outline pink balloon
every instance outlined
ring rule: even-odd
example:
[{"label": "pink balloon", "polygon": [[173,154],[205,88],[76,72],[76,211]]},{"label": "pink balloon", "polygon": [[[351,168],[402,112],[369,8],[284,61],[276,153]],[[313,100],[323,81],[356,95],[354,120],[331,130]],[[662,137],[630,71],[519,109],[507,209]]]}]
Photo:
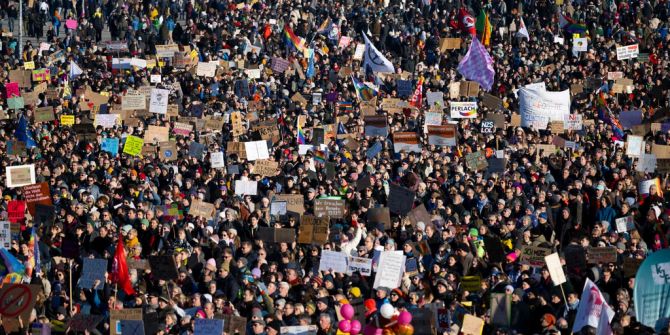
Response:
[{"label": "pink balloon", "polygon": [[351,320],[355,314],[354,309],[350,304],[345,304],[341,306],[340,313],[345,320]]},{"label": "pink balloon", "polygon": [[362,327],[361,323],[357,320],[352,320],[351,323],[350,335],[356,335],[360,332]]},{"label": "pink balloon", "polygon": [[339,330],[345,333],[349,333],[351,329],[351,321],[347,320],[343,320],[339,322],[338,326]]},{"label": "pink balloon", "polygon": [[412,319],[412,314],[407,311],[402,311],[399,315],[397,319],[398,323],[401,325],[406,325],[411,323]]}]

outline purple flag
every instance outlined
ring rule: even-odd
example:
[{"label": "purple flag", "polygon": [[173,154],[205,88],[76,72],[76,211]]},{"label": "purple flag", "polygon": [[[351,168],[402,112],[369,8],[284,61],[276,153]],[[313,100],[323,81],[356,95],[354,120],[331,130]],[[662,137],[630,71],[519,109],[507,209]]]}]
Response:
[{"label": "purple flag", "polygon": [[483,88],[487,91],[491,90],[494,81],[495,71],[493,67],[493,60],[490,56],[485,48],[477,38],[473,38],[469,49],[466,55],[459,63],[458,70],[466,79],[477,82]]}]

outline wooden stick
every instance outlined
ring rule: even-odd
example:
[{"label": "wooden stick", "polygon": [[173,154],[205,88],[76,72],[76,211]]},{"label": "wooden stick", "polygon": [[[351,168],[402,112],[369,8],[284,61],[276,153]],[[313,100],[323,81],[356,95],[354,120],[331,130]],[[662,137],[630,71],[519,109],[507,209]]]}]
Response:
[{"label": "wooden stick", "polygon": [[72,313],[74,307],[73,304],[73,298],[72,279],[72,266],[73,260],[70,260],[69,265],[69,292],[70,312]]}]

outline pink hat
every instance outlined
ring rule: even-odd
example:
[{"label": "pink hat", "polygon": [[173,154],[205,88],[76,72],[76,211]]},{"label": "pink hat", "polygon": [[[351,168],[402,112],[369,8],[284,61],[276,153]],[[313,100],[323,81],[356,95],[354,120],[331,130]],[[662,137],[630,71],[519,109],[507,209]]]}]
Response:
[{"label": "pink hat", "polygon": [[506,257],[507,261],[511,263],[515,262],[517,260],[518,256],[515,252],[512,252],[506,255]]},{"label": "pink hat", "polygon": [[207,260],[206,267],[209,270],[213,272],[215,272],[217,267],[216,266],[216,261],[212,258],[211,258]]}]

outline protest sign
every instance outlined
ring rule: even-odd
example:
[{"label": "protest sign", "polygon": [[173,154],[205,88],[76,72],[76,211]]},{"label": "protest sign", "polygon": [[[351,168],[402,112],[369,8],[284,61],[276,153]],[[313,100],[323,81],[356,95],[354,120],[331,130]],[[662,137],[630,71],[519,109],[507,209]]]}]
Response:
[{"label": "protest sign", "polygon": [[83,268],[81,276],[78,283],[78,287],[89,289],[93,288],[96,280],[101,284],[104,284],[105,280],[105,274],[107,271],[107,267],[108,263],[106,259],[99,259],[83,258]]},{"label": "protest sign", "polygon": [[326,243],[328,239],[329,222],[329,218],[325,217],[316,217],[309,215],[303,215],[301,218],[301,223],[298,238],[298,243],[305,244],[319,243],[320,244]]},{"label": "protest sign", "polygon": [[9,221],[0,221],[0,247],[2,247],[6,249],[6,250],[10,250],[11,246],[12,237],[11,230],[11,222]]},{"label": "protest sign", "polygon": [[219,62],[199,62],[197,65],[196,71],[196,75],[199,76],[210,77],[214,77],[216,74],[216,70],[218,63]]},{"label": "protest sign", "polygon": [[641,172],[651,173],[656,171],[657,165],[656,167],[657,163],[656,157],[654,154],[650,154],[642,153],[636,166],[636,171]]},{"label": "protest sign", "polygon": [[443,92],[426,92],[426,97],[429,109],[436,109],[440,110],[445,107],[444,99],[444,95]]},{"label": "protest sign", "polygon": [[617,233],[624,233],[631,230],[635,229],[635,225],[633,216],[628,216],[624,217],[615,219],[616,229]]},{"label": "protest sign", "polygon": [[266,160],[269,159],[269,154],[267,142],[263,140],[261,141],[244,142],[245,147],[246,155],[247,160],[252,161],[262,159]]},{"label": "protest sign", "polygon": [[41,204],[35,204],[35,214],[33,218],[33,222],[34,226],[39,227],[43,225],[48,225],[53,223],[55,216],[54,206],[43,205]]},{"label": "protest sign", "polygon": [[447,51],[448,50],[456,50],[461,48],[461,39],[457,37],[458,38],[441,38],[439,48],[441,53],[443,53]]},{"label": "protest sign", "polygon": [[223,152],[219,151],[217,152],[212,152],[210,155],[210,161],[211,167],[216,169],[225,167],[225,164]]},{"label": "protest sign", "polygon": [[162,160],[169,161],[173,161],[177,159],[178,157],[178,152],[177,148],[176,143],[172,142],[162,142],[164,143],[159,143],[159,151],[160,157]]},{"label": "protest sign", "polygon": [[7,154],[10,155],[20,156],[23,157],[27,155],[26,147],[26,143],[21,141],[13,140],[11,140],[7,142]]},{"label": "protest sign", "polygon": [[194,335],[222,335],[224,331],[224,320],[220,319],[209,319],[195,318]]},{"label": "protest sign", "polygon": [[563,121],[566,115],[570,115],[570,90],[558,92],[550,92],[545,90],[531,89],[524,87],[518,91],[521,116],[521,127],[532,127],[537,130],[546,129],[549,121]]},{"label": "protest sign", "polygon": [[477,151],[466,155],[466,165],[470,170],[476,171],[485,170],[488,166],[488,162],[487,162],[485,153],[482,151]]},{"label": "protest sign", "polygon": [[379,260],[379,264],[377,267],[377,271],[374,282],[373,288],[386,287],[392,289],[399,287],[404,270],[405,261],[406,257],[402,251],[382,251]]},{"label": "protest sign", "polygon": [[469,101],[471,102],[466,102],[450,101],[450,115],[452,119],[471,118],[476,118],[478,115],[478,109],[477,102]]},{"label": "protest sign", "polygon": [[9,188],[21,187],[26,185],[35,184],[36,180],[35,169],[34,163],[29,165],[9,166],[6,167],[6,186]]},{"label": "protest sign", "polygon": [[36,213],[35,205],[40,204],[50,206],[52,205],[51,195],[48,182],[42,182],[40,183],[23,186],[22,190],[26,201],[29,213],[34,217]]},{"label": "protest sign", "polygon": [[34,122],[38,123],[39,122],[47,122],[55,120],[54,111],[53,112],[53,107],[40,107],[35,110],[34,115]]},{"label": "protest sign", "polygon": [[235,194],[238,195],[244,196],[245,195],[257,195],[257,181],[240,180],[236,180],[235,183]]},{"label": "protest sign", "polygon": [[350,275],[357,271],[360,275],[365,276],[370,276],[372,273],[372,259],[364,257],[357,257],[349,256],[348,261],[348,267],[347,274]]},{"label": "protest sign", "polygon": [[167,109],[169,101],[169,95],[170,91],[166,89],[152,88],[150,97],[149,110],[150,113],[165,114],[167,113]]},{"label": "protest sign", "polygon": [[411,95],[413,90],[412,80],[405,80],[397,79],[396,81],[397,93],[399,97],[407,97]]},{"label": "protest sign", "polygon": [[490,300],[490,316],[492,324],[496,326],[503,327],[509,327],[511,322],[512,300],[511,294],[499,293],[492,293]]},{"label": "protest sign", "polygon": [[319,271],[326,271],[343,273],[343,274],[347,273],[348,267],[348,263],[347,265],[348,258],[346,254],[342,252],[333,251],[327,250],[323,250],[321,256],[319,266]]},{"label": "protest sign", "polygon": [[456,135],[457,133],[455,125],[449,124],[447,125],[439,125],[435,126],[429,125],[427,127],[429,144],[439,146],[456,146]]},{"label": "protest sign", "polygon": [[587,253],[588,257],[587,258],[589,264],[605,264],[610,262],[615,263],[617,262],[617,253],[615,247],[589,247]]},{"label": "protest sign", "polygon": [[641,110],[632,110],[630,111],[624,111],[620,112],[619,116],[619,120],[621,125],[624,129],[630,129],[642,123],[642,118],[643,118]]},{"label": "protest sign", "polygon": [[483,103],[485,107],[489,108],[491,110],[495,111],[502,107],[502,103],[503,103],[502,99],[498,98],[498,97],[488,93],[484,93],[482,96],[482,103]]},{"label": "protest sign", "polygon": [[465,335],[481,335],[483,331],[484,327],[484,320],[470,314],[466,314],[463,319],[462,326],[460,330],[460,334]]},{"label": "protest sign", "polygon": [[224,325],[224,330],[225,334],[234,334],[245,335],[246,333],[247,318],[230,314],[223,315]]},{"label": "protest sign", "polygon": [[144,135],[144,140],[146,143],[167,142],[169,141],[169,127],[165,126],[157,126],[149,125]]},{"label": "protest sign", "polygon": [[120,326],[122,335],[145,335],[145,326],[143,320],[120,320],[119,325]]},{"label": "protest sign", "polygon": [[390,184],[390,190],[388,200],[388,206],[391,212],[402,215],[405,215],[411,211],[412,209],[415,196],[415,192],[396,184]]},{"label": "protest sign", "polygon": [[462,279],[460,287],[462,291],[477,292],[481,290],[481,277],[479,276],[464,276]]},{"label": "protest sign", "polygon": [[121,320],[142,320],[142,308],[125,308],[127,309],[118,310],[114,309],[110,311],[110,335],[126,335],[123,331],[123,327],[121,325]]},{"label": "protest sign", "polygon": [[637,44],[634,44],[626,46],[621,46],[616,48],[617,58],[619,60],[626,60],[628,59],[637,58],[639,54],[639,45]]},{"label": "protest sign", "polygon": [[214,205],[210,203],[205,202],[199,199],[194,199],[191,203],[189,210],[189,214],[195,217],[202,217],[206,219],[211,219],[216,209]]},{"label": "protest sign", "polygon": [[142,94],[128,94],[123,96],[121,102],[122,102],[121,107],[122,110],[139,110],[146,109],[146,96]]},{"label": "protest sign", "polygon": [[389,208],[386,207],[382,208],[369,208],[367,212],[367,221],[371,223],[383,223],[386,229],[392,229],[390,214]]},{"label": "protest sign", "polygon": [[477,82],[471,81],[461,81],[458,86],[460,96],[469,97],[474,97],[478,96],[479,92],[480,86]]},{"label": "protest sign", "polygon": [[270,214],[276,216],[286,215],[287,213],[287,202],[285,201],[272,201],[270,205]]},{"label": "protest sign", "polygon": [[627,257],[623,259],[623,264],[622,269],[623,267],[624,277],[627,278],[634,277],[636,274],[640,266],[644,260],[643,259]]},{"label": "protest sign", "polygon": [[269,160],[259,160],[255,162],[253,169],[253,174],[257,174],[262,176],[273,177],[277,174],[279,167],[279,163]]},{"label": "protest sign", "polygon": [[407,214],[408,218],[413,226],[416,226],[417,222],[422,222],[426,224],[430,223],[432,220],[432,216],[427,210],[424,204],[422,204],[414,208]]},{"label": "protest sign", "polygon": [[561,285],[567,281],[560,260],[558,253],[552,253],[552,254],[545,256],[545,262],[549,272],[552,280],[555,286]]},{"label": "protest sign", "polygon": [[284,326],[280,328],[280,334],[283,335],[316,335],[318,331],[318,327],[315,325],[302,325],[300,326]]},{"label": "protest sign", "polygon": [[410,152],[414,152],[421,153],[421,147],[419,137],[417,133],[413,132],[398,132],[393,134],[393,142],[394,150],[397,154],[402,151]]},{"label": "protest sign", "polygon": [[129,135],[126,139],[124,144],[123,153],[133,156],[137,156],[141,153],[143,145],[144,145],[144,140],[138,137],[131,135]]},{"label": "protest sign", "polygon": [[644,148],[644,145],[643,136],[629,135],[627,136],[626,149],[626,155],[629,156],[635,157],[639,157],[642,152]]},{"label": "protest sign", "polygon": [[159,279],[167,280],[171,280],[177,277],[178,275],[177,269],[174,257],[170,255],[163,255],[161,256],[149,256],[149,261],[152,273],[154,278]]},{"label": "protest sign", "polygon": [[71,330],[76,332],[80,332],[91,331],[103,320],[103,316],[101,315],[84,314],[78,313],[70,319],[67,323],[67,327]]},{"label": "protest sign", "polygon": [[424,116],[424,124],[427,126],[437,126],[442,125],[442,121],[443,115],[441,112],[426,112]]},{"label": "protest sign", "polygon": [[11,223],[22,223],[25,218],[25,213],[26,205],[25,201],[19,200],[11,200],[7,202],[7,217]]},{"label": "protest sign", "polygon": [[[582,115],[574,114],[569,114],[571,115],[566,115],[564,119],[564,128],[570,131],[577,131],[582,130],[583,124],[583,120],[582,122],[583,117]],[[553,126],[552,129],[553,131]]]},{"label": "protest sign", "polygon": [[547,248],[531,246],[524,246],[520,258],[520,263],[529,265],[533,267],[541,267],[545,265],[545,256],[551,254],[551,249]]},{"label": "protest sign", "polygon": [[365,136],[380,136],[384,137],[388,136],[388,131],[387,116],[364,116],[365,126]]},{"label": "protest sign", "polygon": [[314,213],[316,217],[327,217],[339,219],[344,217],[346,213],[345,201],[338,199],[316,199],[314,202]]},{"label": "protest sign", "polygon": [[655,179],[644,180],[639,182],[638,187],[638,192],[642,195],[647,195],[651,192],[650,191],[651,186],[655,186],[657,191],[657,195],[658,194],[663,191],[662,190],[659,178],[653,178]]},{"label": "protest sign", "polygon": [[304,199],[303,195],[299,194],[280,194],[274,196],[274,201],[279,201],[286,202],[287,211],[296,213],[300,214],[304,213]]}]

